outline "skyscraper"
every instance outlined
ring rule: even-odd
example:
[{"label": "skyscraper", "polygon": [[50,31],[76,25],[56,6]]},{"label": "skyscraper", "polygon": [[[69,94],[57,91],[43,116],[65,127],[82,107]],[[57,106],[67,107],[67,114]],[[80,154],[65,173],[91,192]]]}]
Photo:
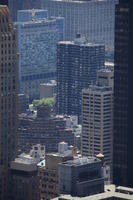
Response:
[{"label": "skyscraper", "polygon": [[122,185],[132,187],[133,185],[133,127],[133,93],[132,89],[133,85],[133,2],[130,0],[120,0],[118,5],[116,7],[116,15],[115,38],[115,55],[114,78],[114,148],[113,173],[114,183],[118,185]]},{"label": "skyscraper", "polygon": [[37,10],[32,10],[20,10],[18,13],[18,22],[14,24],[17,26],[18,38],[19,61],[19,75],[20,93],[24,93],[24,94],[28,95],[30,100],[37,98],[39,98],[40,94],[40,83],[47,82],[52,79],[55,79],[56,75],[56,42],[63,39],[63,28],[64,18],[56,18],[48,19],[47,16],[48,14],[46,10],[41,10],[35,9]]},{"label": "skyscraper", "polygon": [[99,70],[97,74],[97,84],[95,85],[89,86],[88,89],[83,89],[82,92],[82,128],[81,147],[81,151],[83,156],[93,156],[95,155],[104,157],[104,170],[106,174],[106,170],[108,172],[107,176],[105,175],[106,176],[105,181],[109,182],[112,177],[112,148],[113,142],[112,144],[113,138],[113,92],[114,74],[112,70],[108,69],[104,68],[106,69]]},{"label": "skyscraper", "polygon": [[82,146],[82,155],[85,156],[93,156],[98,154],[101,153],[104,155],[104,160],[106,164],[111,165],[112,163],[112,140],[113,132],[112,134],[113,124],[113,94],[112,87],[94,85],[96,86],[91,86],[90,85],[88,89],[83,89],[82,94]]},{"label": "skyscraper", "polygon": [[18,10],[34,9],[40,9],[41,7],[41,1],[39,0],[27,0],[29,1],[25,0],[8,0],[8,2],[10,13],[11,18],[14,22],[17,21],[17,14]]},{"label": "skyscraper", "polygon": [[115,8],[115,3],[119,2],[117,1],[119,0],[101,0],[103,1],[97,0],[50,0],[41,0],[41,6],[43,9],[47,9],[49,13],[49,16],[60,16],[64,17],[65,21],[65,40],[73,40],[75,37],[77,33],[79,33],[87,38],[89,42],[93,43],[104,44],[105,46],[106,54],[106,58],[109,59],[113,59],[114,47],[114,30]]},{"label": "skyscraper", "polygon": [[12,24],[10,21],[9,16],[9,12],[7,6],[0,6],[0,86],[1,84],[0,91],[0,199],[2,200],[6,200],[7,198],[8,182],[9,177],[8,174],[10,166],[10,162],[15,158],[17,151],[17,72],[17,53],[16,32]]},{"label": "skyscraper", "polygon": [[104,65],[104,45],[94,44],[89,43],[84,39],[86,38],[79,37],[81,38],[77,38],[73,41],[62,41],[57,44],[57,109],[58,113],[62,113],[70,115],[78,115],[80,118],[81,112],[81,97],[82,89],[84,88],[88,88],[89,84],[95,84],[96,80],[97,70],[103,67]]}]

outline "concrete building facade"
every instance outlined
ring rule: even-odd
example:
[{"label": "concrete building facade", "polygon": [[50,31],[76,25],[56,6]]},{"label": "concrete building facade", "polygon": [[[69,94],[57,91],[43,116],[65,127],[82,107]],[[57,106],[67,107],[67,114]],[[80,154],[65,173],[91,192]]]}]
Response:
[{"label": "concrete building facade", "polygon": [[73,196],[77,196],[81,197],[90,195],[100,193],[104,191],[104,179],[102,176],[102,168],[101,161],[95,157],[83,157],[79,158],[75,158],[74,160],[67,161],[60,164],[59,165],[59,188],[60,194],[69,194]]},{"label": "concrete building facade", "polygon": [[97,85],[100,86],[107,86],[112,87],[113,90],[114,86],[114,70],[110,68],[111,69],[104,67],[106,68],[99,70],[98,69],[97,76]]},{"label": "concrete building facade", "polygon": [[25,113],[28,108],[29,110],[29,99],[26,95],[22,94],[18,94],[18,113],[20,114],[21,113]]},{"label": "concrete building facade", "polygon": [[96,155],[100,153],[104,154],[104,158],[105,162],[109,164],[112,163],[112,143],[113,137],[112,133],[113,129],[113,95],[112,88],[108,87],[107,87],[90,86],[89,89],[84,89],[82,95],[82,140],[81,145],[82,151],[82,155],[86,156],[91,155]]},{"label": "concrete building facade", "polygon": [[113,131],[113,87],[114,75],[113,71],[112,71],[108,69],[103,69],[98,71],[97,76],[97,84],[89,87],[88,89],[83,89],[82,92],[82,136],[81,143],[82,155],[86,156],[91,155],[96,155],[100,153],[104,154],[104,162],[109,165],[112,165],[112,159]]},{"label": "concrete building facade", "polygon": [[57,84],[56,86],[56,81],[52,80],[54,81],[52,81],[48,83],[44,83],[40,84],[40,99],[43,98],[55,97],[56,95],[56,88]]}]

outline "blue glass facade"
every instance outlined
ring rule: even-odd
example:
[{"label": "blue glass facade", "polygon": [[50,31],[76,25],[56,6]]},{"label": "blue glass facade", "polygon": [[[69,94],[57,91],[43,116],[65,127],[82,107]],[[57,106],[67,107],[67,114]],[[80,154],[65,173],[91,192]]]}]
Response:
[{"label": "blue glass facade", "polygon": [[[30,100],[35,98],[39,98],[40,84],[56,78],[56,44],[58,40],[63,40],[64,36],[64,19],[59,17],[50,19],[46,18],[49,14],[44,10],[30,10],[25,11],[18,11],[18,16],[19,22],[15,23],[18,33],[18,38],[19,60],[19,74],[20,88],[20,92],[30,96]],[[27,21],[25,20],[27,15]],[[44,19],[43,17],[44,14]]]},{"label": "blue glass facade", "polygon": [[115,13],[115,6],[118,2],[118,0],[89,0],[85,1],[81,0],[41,0],[41,7],[48,10],[49,16],[61,16],[65,18],[65,40],[73,40],[75,37],[77,33],[79,33],[87,38],[89,42],[93,43],[104,44],[105,46],[106,59],[110,61],[114,60],[113,59],[114,49],[114,35]]},{"label": "blue glass facade", "polygon": [[37,20],[41,19],[48,18],[48,12],[47,10],[35,9],[35,10],[33,9],[31,10],[19,10],[17,17],[17,22],[24,22],[31,21],[36,19]]},{"label": "blue glass facade", "polygon": [[[59,41],[64,40],[64,27],[65,29],[64,25],[65,23],[64,22],[64,18],[60,17],[56,17],[56,24],[57,28],[59,32],[58,36],[58,40],[61,40]],[[51,17],[51,19],[54,19],[55,17]]]},{"label": "blue glass facade", "polygon": [[96,82],[97,70],[103,68],[104,64],[105,56],[105,46],[103,45],[89,43],[83,38],[78,38],[73,41],[62,41],[58,42],[57,47],[57,112],[60,114],[77,115],[80,121],[81,113],[81,109],[82,89],[84,88],[88,88],[90,84],[95,84]]}]

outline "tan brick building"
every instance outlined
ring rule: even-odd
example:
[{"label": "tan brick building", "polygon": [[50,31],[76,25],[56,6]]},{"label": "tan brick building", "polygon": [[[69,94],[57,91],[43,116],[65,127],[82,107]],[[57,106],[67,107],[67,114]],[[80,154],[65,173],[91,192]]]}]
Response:
[{"label": "tan brick building", "polygon": [[[49,200],[53,198],[58,196],[59,195],[58,182],[58,164],[64,162],[68,160],[72,160],[73,158],[72,152],[71,150],[67,150],[67,146],[65,150],[65,147],[64,150],[60,149],[59,148],[58,153],[52,153],[46,154],[45,161],[45,166],[43,166],[39,168],[40,184],[40,190],[41,200]],[[67,143],[61,142],[63,143],[58,143],[62,145],[67,145]]]}]

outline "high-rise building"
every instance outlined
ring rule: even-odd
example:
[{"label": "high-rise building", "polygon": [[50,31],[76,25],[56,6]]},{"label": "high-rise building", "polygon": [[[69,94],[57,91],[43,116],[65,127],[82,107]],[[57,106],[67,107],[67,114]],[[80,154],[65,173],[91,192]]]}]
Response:
[{"label": "high-rise building", "polygon": [[95,194],[100,193],[104,191],[104,179],[102,175],[102,165],[100,160],[95,157],[83,157],[79,158],[75,158],[74,160],[70,160],[59,164],[59,190],[60,194],[69,194],[69,195],[81,197]]},{"label": "high-rise building", "polygon": [[78,115],[80,118],[81,112],[81,98],[82,90],[83,88],[87,88],[91,84],[95,84],[96,82],[97,70],[103,67],[104,65],[104,45],[94,44],[88,43],[85,39],[81,37],[82,38],[77,38],[73,41],[62,41],[57,44],[57,109],[58,113],[64,113],[70,115]]},{"label": "high-rise building", "polygon": [[18,11],[18,22],[14,24],[17,26],[18,38],[19,61],[19,75],[20,93],[28,95],[30,100],[40,98],[40,83],[48,82],[50,80],[56,78],[56,42],[63,39],[63,28],[64,18],[58,18],[47,19],[47,11],[43,10],[36,10],[22,10]]},{"label": "high-rise building", "polygon": [[81,147],[82,155],[85,156],[93,156],[98,154],[101,153],[104,155],[104,161],[107,165],[112,166],[112,151],[113,129],[113,86],[114,76],[112,71],[108,69],[102,69],[104,70],[99,70],[97,74],[97,84],[95,85],[89,86],[88,89],[83,89],[82,92],[82,132]]},{"label": "high-rise building", "polygon": [[43,9],[47,9],[49,13],[49,16],[61,16],[65,18],[65,40],[73,40],[75,37],[77,33],[79,33],[87,38],[89,42],[96,43],[105,44],[106,56],[107,59],[113,59],[114,45],[114,30],[115,8],[115,3],[119,2],[117,1],[119,0],[101,0],[103,1],[97,0],[49,0],[41,0],[41,6]]},{"label": "high-rise building", "polygon": [[82,155],[86,156],[91,155],[96,155],[100,153],[104,154],[104,159],[106,163],[110,164],[112,160],[112,143],[113,115],[113,95],[112,88],[108,87],[91,86],[87,89],[83,89],[82,100],[82,140],[81,144],[82,148]]},{"label": "high-rise building", "polygon": [[8,2],[10,13],[11,18],[15,23],[17,20],[17,14],[18,10],[34,9],[40,9],[41,7],[41,1],[39,0],[27,0],[29,1],[25,0],[8,0]]},{"label": "high-rise building", "polygon": [[16,32],[9,18],[9,12],[7,6],[0,6],[0,86],[1,84],[0,91],[0,199],[3,200],[7,200],[8,188],[8,182],[9,178],[8,174],[10,167],[10,162],[15,158],[17,151],[17,91],[18,82],[17,77],[17,43]]},{"label": "high-rise building", "polygon": [[48,18],[48,12],[47,10],[37,9],[30,9],[28,10],[19,10],[17,15],[17,19],[16,22],[28,22],[34,20],[39,20],[43,19]]},{"label": "high-rise building", "polygon": [[133,50],[133,2],[129,0],[120,0],[118,5],[116,6],[116,10],[115,43],[115,52],[114,75],[114,150],[113,159],[114,157],[113,164],[114,164],[113,169],[113,173],[114,183],[118,185],[122,185],[126,186],[131,187],[133,186],[133,175],[132,171],[133,167],[133,154],[132,156],[133,148],[133,116],[132,118],[133,110],[133,94],[132,90],[133,80]]}]

